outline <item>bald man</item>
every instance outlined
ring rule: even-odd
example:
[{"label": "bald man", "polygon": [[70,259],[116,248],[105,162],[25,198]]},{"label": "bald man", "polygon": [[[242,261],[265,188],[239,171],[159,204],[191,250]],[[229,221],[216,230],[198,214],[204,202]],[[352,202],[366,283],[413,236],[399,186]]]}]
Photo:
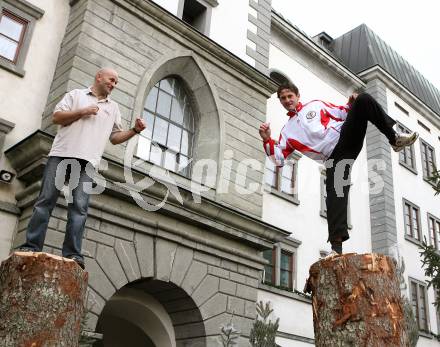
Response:
[{"label": "bald man", "polygon": [[53,143],[44,172],[40,194],[34,206],[33,212],[26,233],[26,242],[17,249],[21,251],[42,251],[50,215],[58,198],[60,192],[59,188],[67,181],[72,184],[71,195],[69,199],[66,231],[62,251],[63,256],[74,260],[84,270],[84,259],[81,253],[82,238],[86,220],[89,200],[89,194],[93,177],[94,168],[99,164],[108,138],[112,144],[119,144],[140,133],[146,126],[144,120],[137,118],[133,127],[129,130],[123,130],[121,124],[121,116],[118,105],[109,96],[118,83],[118,75],[115,70],[108,68],[103,68],[96,73],[93,85],[86,89],[75,89],[66,94],[56,106],[53,115],[53,123],[59,125],[58,131]]}]

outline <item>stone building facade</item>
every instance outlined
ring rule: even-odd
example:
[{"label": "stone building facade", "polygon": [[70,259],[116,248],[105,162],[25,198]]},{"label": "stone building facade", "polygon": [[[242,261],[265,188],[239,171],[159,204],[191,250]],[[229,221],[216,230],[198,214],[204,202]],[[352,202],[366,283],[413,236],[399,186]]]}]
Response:
[{"label": "stone building facade", "polygon": [[[107,147],[99,174],[105,185],[101,194],[92,195],[83,246],[87,269],[90,275],[88,298],[88,330],[103,333],[105,346],[112,340],[136,345],[177,346],[213,346],[217,344],[221,325],[227,324],[233,314],[235,324],[241,332],[240,345],[246,346],[252,322],[256,315],[255,304],[260,275],[264,262],[259,253],[289,233],[261,221],[262,197],[261,188],[243,193],[251,183],[261,186],[263,168],[239,170],[240,162],[247,158],[264,159],[259,140],[255,137],[259,124],[265,120],[266,100],[276,87],[273,81],[182,21],[177,19],[154,3],[147,1],[99,1],[82,0],[70,2],[70,11],[40,129],[9,148],[5,154],[21,185],[15,193],[19,214],[13,247],[23,242],[32,207],[39,190],[44,165],[56,130],[50,121],[54,106],[67,91],[76,88],[85,88],[92,84],[95,72],[102,66],[111,66],[119,72],[119,84],[111,97],[120,105],[124,128],[130,127],[136,116],[144,114],[145,101],[152,88],[166,78],[177,80],[187,93],[195,123],[192,145],[192,172],[205,161],[207,168],[195,182],[190,176],[171,172],[161,174],[176,182],[177,191],[172,191],[160,179],[139,189],[137,182],[144,179],[154,166],[136,157],[136,143]],[[50,220],[44,251],[58,254],[62,245],[67,218],[66,199],[61,196]],[[163,201],[164,205],[159,210],[147,210],[142,203],[157,206]],[[130,166],[128,177],[125,169]]]}]

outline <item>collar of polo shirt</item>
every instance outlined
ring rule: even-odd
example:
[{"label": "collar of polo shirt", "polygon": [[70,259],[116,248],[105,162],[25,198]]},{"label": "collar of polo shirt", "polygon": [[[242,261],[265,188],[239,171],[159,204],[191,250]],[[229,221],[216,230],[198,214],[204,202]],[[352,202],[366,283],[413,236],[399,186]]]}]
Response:
[{"label": "collar of polo shirt", "polygon": [[[96,97],[93,92],[92,90],[92,86],[91,86],[86,89],[86,94],[88,95],[92,95]],[[105,99],[99,100],[97,101],[100,102],[109,102],[110,100],[110,96],[108,95]]]}]

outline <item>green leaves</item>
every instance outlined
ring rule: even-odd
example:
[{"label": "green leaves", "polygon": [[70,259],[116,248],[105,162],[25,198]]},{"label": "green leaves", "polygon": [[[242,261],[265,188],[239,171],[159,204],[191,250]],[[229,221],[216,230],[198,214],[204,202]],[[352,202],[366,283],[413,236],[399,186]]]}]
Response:
[{"label": "green leaves", "polygon": [[228,324],[224,325],[221,326],[221,330],[222,334],[221,336],[222,342],[223,347],[232,347],[237,345],[238,343],[237,339],[240,335],[240,332],[236,329],[235,328],[232,322],[233,318],[233,314]]},{"label": "green leaves", "polygon": [[270,307],[269,302],[264,303],[261,301],[256,304],[257,315],[258,314],[250,333],[250,342],[253,347],[276,347],[275,339],[276,335],[279,325],[279,319],[278,317],[274,323],[269,318],[273,311]]},{"label": "green leaves", "polygon": [[436,166],[435,168],[434,166],[434,171],[431,173],[433,174],[426,179],[432,184],[433,188],[435,191],[435,195],[436,195],[440,194],[440,170],[437,170]]},{"label": "green leaves", "polygon": [[[420,252],[422,259],[422,265],[425,271],[425,275],[430,278],[428,280],[428,287],[432,286],[437,292],[440,288],[440,254],[434,246],[427,244],[426,240],[423,240]],[[435,301],[435,305],[438,311],[440,306],[440,295],[436,295]]]}]

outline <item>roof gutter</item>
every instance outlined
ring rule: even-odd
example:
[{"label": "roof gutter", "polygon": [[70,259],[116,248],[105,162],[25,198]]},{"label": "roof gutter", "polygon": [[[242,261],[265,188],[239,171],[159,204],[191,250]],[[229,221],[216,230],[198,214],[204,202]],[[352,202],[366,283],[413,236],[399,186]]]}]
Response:
[{"label": "roof gutter", "polygon": [[428,106],[419,98],[384,69],[380,65],[376,65],[358,73],[359,77],[361,77],[366,83],[372,80],[377,79],[383,82],[386,86],[388,88],[397,95],[408,104],[416,111],[421,114],[425,117],[436,126],[440,129],[440,115],[436,113],[433,109]]}]

